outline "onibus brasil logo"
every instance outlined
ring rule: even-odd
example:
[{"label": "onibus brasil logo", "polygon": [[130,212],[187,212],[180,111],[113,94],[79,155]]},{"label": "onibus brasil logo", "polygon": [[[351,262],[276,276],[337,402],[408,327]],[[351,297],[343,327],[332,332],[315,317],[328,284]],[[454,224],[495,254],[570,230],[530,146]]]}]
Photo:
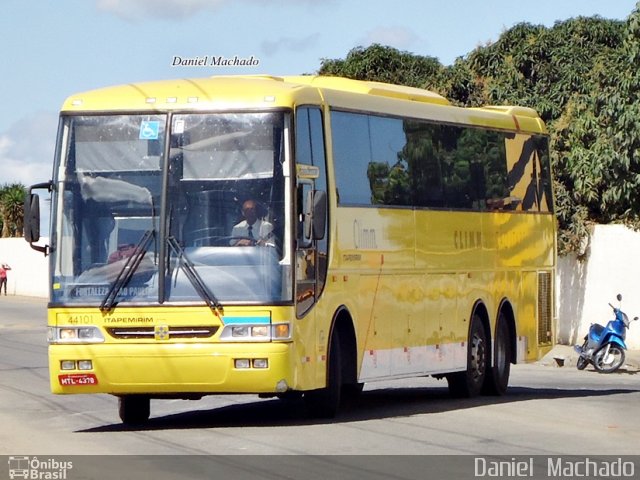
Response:
[{"label": "onibus brasil logo", "polygon": [[19,478],[37,480],[67,480],[67,471],[72,469],[73,465],[71,461],[60,461],[52,458],[42,459],[38,459],[38,457],[20,456],[9,456],[8,462],[9,476],[11,480]]}]

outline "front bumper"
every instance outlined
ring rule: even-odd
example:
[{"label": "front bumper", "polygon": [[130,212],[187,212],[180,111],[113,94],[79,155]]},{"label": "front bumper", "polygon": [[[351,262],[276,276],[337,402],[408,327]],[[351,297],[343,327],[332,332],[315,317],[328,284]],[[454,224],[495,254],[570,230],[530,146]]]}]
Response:
[{"label": "front bumper", "polygon": [[[89,393],[166,395],[185,393],[279,393],[293,385],[293,367],[290,343],[241,343],[226,344],[220,343],[130,344],[49,345],[49,365],[51,392],[58,394],[70,394]],[[91,360],[92,370],[61,370],[62,362]],[[249,359],[250,368],[236,368],[235,359]],[[253,368],[253,359],[267,359],[267,368]]]}]

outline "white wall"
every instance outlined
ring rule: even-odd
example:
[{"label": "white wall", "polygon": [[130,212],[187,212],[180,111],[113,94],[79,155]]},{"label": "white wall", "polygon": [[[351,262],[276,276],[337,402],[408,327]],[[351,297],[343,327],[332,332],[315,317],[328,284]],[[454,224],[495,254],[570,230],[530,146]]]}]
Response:
[{"label": "white wall", "polygon": [[[31,249],[30,245],[22,238],[2,238],[0,241],[0,263],[7,263],[11,268],[7,276],[7,293],[10,295],[20,295],[38,297],[48,297],[48,258],[41,253]],[[42,237],[38,245],[43,245],[48,242],[48,238]]]},{"label": "white wall", "polygon": [[[604,324],[613,317],[608,301],[617,306],[616,295],[621,292],[623,298],[622,309],[632,318],[640,314],[640,233],[620,225],[601,225],[594,228],[585,260],[579,261],[575,255],[559,258],[556,288],[557,334],[558,344],[579,344],[592,322]],[[8,294],[42,297],[48,297],[48,258],[32,249],[22,238],[0,239],[0,262],[8,263],[12,268],[8,276]],[[640,321],[632,323],[627,336],[628,348],[640,349]],[[38,244],[48,243],[44,237]]]},{"label": "white wall", "polygon": [[[640,314],[640,234],[622,225],[599,225],[594,227],[586,254],[586,258],[580,261],[574,256],[562,257],[558,259],[557,291],[558,343],[570,345],[580,343],[587,332],[591,323],[599,323],[604,325],[613,318],[613,313],[608,303],[619,306],[615,296],[619,293],[623,296],[622,309],[631,319]],[[626,342],[629,349],[640,349],[640,321],[632,322],[627,334]]]}]

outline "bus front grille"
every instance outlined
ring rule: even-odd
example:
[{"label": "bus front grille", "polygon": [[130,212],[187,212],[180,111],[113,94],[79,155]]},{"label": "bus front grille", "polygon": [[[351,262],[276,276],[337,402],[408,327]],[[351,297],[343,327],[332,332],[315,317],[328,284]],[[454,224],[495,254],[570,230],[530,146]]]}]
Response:
[{"label": "bus front grille", "polygon": [[[216,326],[209,326],[199,327],[169,327],[161,333],[168,338],[209,338],[213,336],[219,328]],[[115,327],[105,329],[113,338],[120,339],[154,339],[158,334],[158,330],[154,327]]]}]

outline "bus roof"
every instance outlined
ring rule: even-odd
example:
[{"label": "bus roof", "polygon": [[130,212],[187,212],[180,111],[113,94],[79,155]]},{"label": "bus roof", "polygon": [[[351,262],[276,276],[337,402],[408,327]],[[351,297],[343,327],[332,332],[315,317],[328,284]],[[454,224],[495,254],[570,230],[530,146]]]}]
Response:
[{"label": "bus roof", "polygon": [[62,111],[66,113],[105,112],[151,112],[175,110],[196,110],[205,111],[245,109],[256,110],[326,102],[331,106],[390,114],[402,114],[419,118],[432,118],[439,121],[486,126],[505,129],[544,132],[545,127],[535,110],[526,107],[506,106],[490,106],[479,108],[464,108],[452,106],[446,98],[429,90],[377,82],[326,76],[286,76],[252,75],[240,76],[231,75],[188,79],[180,79],[127,84],[98,89],[70,96],[63,104]]},{"label": "bus roof", "polygon": [[406,100],[443,105],[450,105],[450,102],[444,97],[438,94],[428,90],[379,82],[370,81],[354,80],[340,77],[324,76],[293,76],[289,77],[285,77],[285,81],[309,85],[318,88],[336,90],[354,93],[373,95]]}]

